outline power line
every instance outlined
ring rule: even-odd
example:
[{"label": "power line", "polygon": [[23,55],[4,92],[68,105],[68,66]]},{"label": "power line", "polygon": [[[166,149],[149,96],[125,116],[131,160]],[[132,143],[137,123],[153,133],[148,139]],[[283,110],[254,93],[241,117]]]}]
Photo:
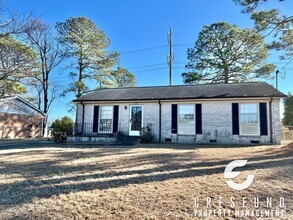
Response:
[{"label": "power line", "polygon": [[192,47],[195,45],[187,44],[174,44],[174,47]]},{"label": "power line", "polygon": [[173,63],[180,64],[186,64],[190,61],[176,61]]},{"label": "power line", "polygon": [[[170,42],[169,45],[162,45],[151,47],[138,49],[127,51],[122,52],[119,54],[128,54],[147,51],[158,49],[165,48],[169,46],[170,48]],[[178,47],[191,47],[194,45],[186,44],[175,44],[171,46]]]},{"label": "power line", "polygon": [[293,61],[293,56],[291,56],[291,57],[287,63],[283,66],[283,68],[284,70],[286,66]]},{"label": "power line", "polygon": [[[170,26],[154,26],[157,24],[150,24],[147,26],[142,27],[144,28],[133,29],[132,27],[131,31],[125,32],[112,32],[112,33],[108,35],[112,37],[117,36],[127,35],[140,34],[144,34],[149,32],[153,32],[158,30],[162,30],[169,27]],[[192,25],[188,25],[184,24],[185,25],[179,24],[175,24],[171,26],[176,27],[176,29],[183,29],[182,31],[174,32],[175,33],[184,33],[184,29],[187,29],[189,34],[193,32],[190,32],[190,27],[195,28],[199,26],[197,25],[201,25],[203,26],[206,24],[198,20],[198,22],[193,22],[193,24]],[[233,21],[229,23],[231,23],[252,24],[248,21],[241,20],[237,21]]]},{"label": "power line", "polygon": [[161,45],[152,47],[144,48],[133,50],[121,52],[120,54],[127,54],[140,52],[153,50],[157,49],[164,48],[168,47],[168,45]]},{"label": "power line", "polygon": [[162,67],[149,69],[134,71],[137,72],[146,72],[158,70],[161,70],[166,69],[164,70],[168,69],[167,65],[166,67]]},{"label": "power line", "polygon": [[158,64],[153,64],[141,66],[133,67],[127,68],[131,70],[136,69],[140,69],[147,68],[151,67],[160,66],[164,65],[165,67],[166,63],[156,63]]},{"label": "power line", "polygon": [[[135,37],[133,36],[125,38],[119,38],[119,41],[131,40],[136,39],[141,39],[139,40],[149,38],[154,38],[159,36],[163,36],[166,34],[160,33],[162,34],[157,34],[147,35],[139,36]],[[115,41],[113,40],[112,40],[113,42]]]},{"label": "power line", "polygon": [[[168,66],[164,67],[162,67],[147,69],[135,71],[133,72],[138,73],[147,72],[159,70],[167,70],[168,68]],[[179,66],[174,67],[174,66],[171,68],[176,69],[181,69],[184,67],[177,67]]]},{"label": "power line", "polygon": [[[158,30],[162,30],[166,28],[168,28],[168,26],[153,27],[153,26],[148,28],[144,27],[144,28],[139,30],[137,29],[136,31],[124,32],[116,32],[115,34],[115,32],[111,34],[110,35],[114,37],[115,36],[129,35],[133,36],[133,34],[143,34],[156,31]],[[184,25],[182,26],[175,26],[178,27],[191,27],[191,25],[189,26]],[[193,27],[195,26],[193,25],[192,25]]]},{"label": "power line", "polygon": [[275,61],[277,62],[273,61],[271,62],[275,62],[273,63],[278,64],[283,65],[281,64],[285,65],[289,62],[281,62]]},{"label": "power line", "polygon": [[283,66],[282,71],[276,70],[276,89],[278,89],[278,74],[281,73],[281,78],[285,79],[286,78],[286,74],[287,70],[290,70],[290,67],[289,69],[285,67],[287,66],[293,61],[293,57],[292,55],[289,59],[289,61]]},{"label": "power line", "polygon": [[194,35],[198,34],[194,32],[175,32],[173,33],[180,34],[193,35]]}]

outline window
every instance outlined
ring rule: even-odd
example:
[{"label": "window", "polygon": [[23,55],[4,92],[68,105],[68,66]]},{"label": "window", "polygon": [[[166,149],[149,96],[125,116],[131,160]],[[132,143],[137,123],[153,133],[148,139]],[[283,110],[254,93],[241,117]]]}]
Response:
[{"label": "window", "polygon": [[183,105],[178,105],[178,133],[181,134],[195,134],[195,116],[194,112],[195,110],[194,105],[185,104]]},{"label": "window", "polygon": [[258,104],[240,104],[240,135],[259,135],[260,131],[259,120],[259,115]]},{"label": "window", "polygon": [[99,133],[112,133],[113,123],[113,106],[101,106],[100,109],[99,126]]}]

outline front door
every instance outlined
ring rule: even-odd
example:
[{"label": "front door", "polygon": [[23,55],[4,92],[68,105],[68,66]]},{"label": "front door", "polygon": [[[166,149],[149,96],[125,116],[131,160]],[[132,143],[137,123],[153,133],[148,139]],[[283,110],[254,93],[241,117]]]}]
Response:
[{"label": "front door", "polygon": [[143,121],[143,108],[142,106],[134,105],[132,106],[130,106],[130,124],[129,129],[130,127],[129,135],[132,136],[139,136],[142,127]]}]

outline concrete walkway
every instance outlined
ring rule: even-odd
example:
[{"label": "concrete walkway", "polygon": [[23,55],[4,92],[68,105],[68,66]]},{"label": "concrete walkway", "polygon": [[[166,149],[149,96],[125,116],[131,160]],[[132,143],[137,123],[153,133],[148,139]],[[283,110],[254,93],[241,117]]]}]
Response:
[{"label": "concrete walkway", "polygon": [[46,139],[20,139],[14,140],[10,139],[12,140],[0,140],[0,150],[13,149],[33,148],[42,147],[51,147],[56,146],[56,143],[52,142],[54,141],[49,141]]}]

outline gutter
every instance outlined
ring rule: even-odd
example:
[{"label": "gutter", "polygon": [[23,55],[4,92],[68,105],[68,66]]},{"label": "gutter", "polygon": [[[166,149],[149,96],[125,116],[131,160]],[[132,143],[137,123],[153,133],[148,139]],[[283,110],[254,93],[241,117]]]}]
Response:
[{"label": "gutter", "polygon": [[41,129],[41,137],[44,137],[44,117],[42,117],[42,121],[41,124],[42,122]]},{"label": "gutter", "polygon": [[159,104],[159,143],[161,143],[161,100],[158,100]]},{"label": "gutter", "polygon": [[40,113],[41,115],[42,113],[42,116],[46,117],[46,113],[45,113],[41,110],[36,107],[28,102],[28,101],[21,97],[22,96],[16,95],[18,96],[11,97],[10,99],[16,98],[28,106],[32,108],[36,111]]},{"label": "gutter", "polygon": [[[46,132],[45,134],[46,128],[48,125],[47,113],[46,115],[45,113],[43,118],[42,116],[42,124],[41,128],[42,126],[41,130],[42,129],[41,133],[41,137],[47,137],[47,136]],[[46,127],[44,127],[44,122],[46,119]]]},{"label": "gutter", "polygon": [[286,97],[286,95],[282,94],[284,95],[268,96],[245,96],[217,97],[197,97],[173,98],[152,98],[132,99],[115,99],[111,100],[91,99],[84,99],[80,100],[76,99],[72,101],[75,102],[90,102],[88,103],[95,102],[132,102],[151,101],[159,101],[157,100],[164,101],[170,101],[170,102],[174,101],[178,101],[183,100],[181,101],[192,100],[205,100],[209,101],[214,100],[219,100],[217,101],[235,99],[235,100],[244,99],[255,99],[259,100],[260,98],[263,99],[267,99],[272,97],[281,98]]},{"label": "gutter", "polygon": [[273,127],[272,122],[273,124],[272,115],[272,105],[273,97],[271,97],[270,100],[269,104],[269,108],[270,122],[270,142],[272,145],[273,141]]}]

